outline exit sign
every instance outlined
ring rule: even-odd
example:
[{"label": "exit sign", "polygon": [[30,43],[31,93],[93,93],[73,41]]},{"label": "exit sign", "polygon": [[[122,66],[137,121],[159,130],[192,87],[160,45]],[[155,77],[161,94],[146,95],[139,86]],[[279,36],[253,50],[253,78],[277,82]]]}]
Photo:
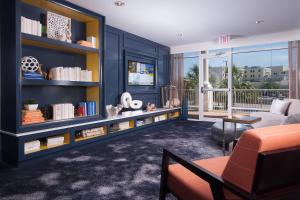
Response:
[{"label": "exit sign", "polygon": [[218,40],[219,44],[228,44],[229,43],[231,39],[230,35],[223,35],[219,37]]}]

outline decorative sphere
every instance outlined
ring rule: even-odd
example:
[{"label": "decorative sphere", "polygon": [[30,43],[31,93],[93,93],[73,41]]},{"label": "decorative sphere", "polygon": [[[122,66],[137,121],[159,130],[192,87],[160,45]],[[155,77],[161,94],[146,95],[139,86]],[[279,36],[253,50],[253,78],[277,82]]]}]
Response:
[{"label": "decorative sphere", "polygon": [[39,63],[37,59],[31,56],[26,56],[22,58],[21,65],[22,71],[27,72],[34,72],[38,70],[39,68]]}]

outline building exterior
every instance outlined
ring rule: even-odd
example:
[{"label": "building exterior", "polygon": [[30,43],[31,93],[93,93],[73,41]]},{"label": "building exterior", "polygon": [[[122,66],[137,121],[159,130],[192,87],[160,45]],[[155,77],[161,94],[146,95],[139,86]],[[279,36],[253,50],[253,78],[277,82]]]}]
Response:
[{"label": "building exterior", "polygon": [[262,67],[258,66],[253,66],[251,67],[245,67],[243,71],[244,75],[244,77],[243,75],[245,81],[258,82],[266,80],[271,78],[271,68]]},{"label": "building exterior", "polygon": [[284,81],[288,80],[288,67],[286,66],[272,66],[271,69],[271,74],[272,72],[271,79],[271,80],[278,81]]}]

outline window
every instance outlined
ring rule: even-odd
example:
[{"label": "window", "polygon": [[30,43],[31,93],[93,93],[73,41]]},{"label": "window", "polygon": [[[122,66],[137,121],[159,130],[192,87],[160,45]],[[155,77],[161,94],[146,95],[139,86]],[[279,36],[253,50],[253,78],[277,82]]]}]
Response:
[{"label": "window", "polygon": [[[233,66],[237,68],[237,71],[245,71],[250,68],[251,78],[253,78],[249,81],[245,75],[243,79],[233,74],[233,82],[245,82],[245,84],[241,84],[241,86],[250,88],[261,89],[288,89],[288,45],[287,41],[282,43],[279,43],[262,45],[258,45],[245,47],[233,48],[232,51]],[[259,77],[267,77],[263,79]],[[234,80],[239,79],[241,80]]]}]

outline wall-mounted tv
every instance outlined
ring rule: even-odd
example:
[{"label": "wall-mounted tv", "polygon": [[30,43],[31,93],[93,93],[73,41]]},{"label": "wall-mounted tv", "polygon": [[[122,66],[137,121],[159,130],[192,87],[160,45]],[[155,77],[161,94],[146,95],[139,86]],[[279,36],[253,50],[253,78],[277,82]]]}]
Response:
[{"label": "wall-mounted tv", "polygon": [[155,64],[139,62],[131,60],[128,60],[128,85],[131,86],[152,86],[154,85],[155,75]]}]

